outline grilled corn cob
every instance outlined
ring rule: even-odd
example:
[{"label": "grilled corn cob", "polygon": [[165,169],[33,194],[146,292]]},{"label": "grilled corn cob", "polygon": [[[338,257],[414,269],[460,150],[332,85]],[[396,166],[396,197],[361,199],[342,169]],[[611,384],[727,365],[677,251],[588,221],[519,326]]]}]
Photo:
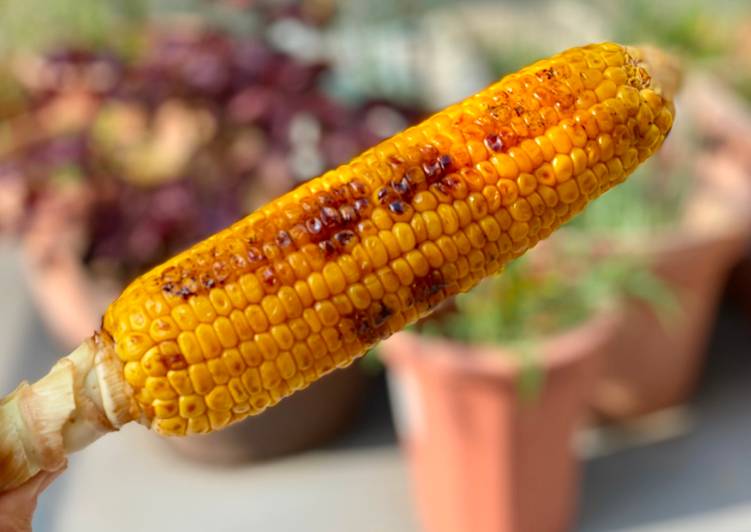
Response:
[{"label": "grilled corn cob", "polygon": [[[23,439],[14,452],[26,458],[14,475],[0,473],[0,488],[20,482],[39,469],[52,469],[64,454],[135,418],[163,435],[206,433],[260,412],[336,368],[347,366],[374,344],[427,313],[445,298],[466,290],[536,244],[602,193],[617,184],[659,148],[671,128],[674,112],[670,94],[660,88],[639,50],[608,43],[572,49],[531,65],[372,148],[349,163],[303,185],[135,280],[107,310],[101,330],[35,386],[23,386],[2,403],[0,450]],[[36,421],[46,438],[36,443],[22,432]],[[55,387],[60,400],[53,406],[42,397]],[[78,415],[85,405],[91,416]]]}]

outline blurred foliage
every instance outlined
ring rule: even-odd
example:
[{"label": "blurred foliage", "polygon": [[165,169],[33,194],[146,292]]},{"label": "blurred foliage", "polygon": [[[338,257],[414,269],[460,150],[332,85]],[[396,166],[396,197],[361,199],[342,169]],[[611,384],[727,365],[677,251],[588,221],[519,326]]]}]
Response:
[{"label": "blurred foliage", "polygon": [[563,249],[554,253],[545,262],[534,258],[523,257],[511,263],[502,274],[483,281],[477,289],[455,297],[455,307],[442,313],[435,320],[428,320],[419,328],[422,334],[445,336],[465,343],[493,343],[508,346],[521,346],[522,351],[529,350],[530,343],[572,328],[582,323],[597,311],[611,306],[626,296],[644,301],[666,314],[671,313],[674,303],[672,293],[643,263],[631,257],[619,255],[600,255],[587,240],[573,236],[557,240]]}]

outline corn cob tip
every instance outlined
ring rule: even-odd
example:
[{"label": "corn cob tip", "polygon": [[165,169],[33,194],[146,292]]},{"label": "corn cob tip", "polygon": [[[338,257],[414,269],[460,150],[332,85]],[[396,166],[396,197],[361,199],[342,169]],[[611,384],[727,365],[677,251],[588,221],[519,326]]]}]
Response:
[{"label": "corn cob tip", "polygon": [[684,72],[681,59],[677,55],[668,52],[656,46],[648,44],[626,47],[629,54],[642,64],[652,78],[654,90],[660,94],[667,100],[671,102],[679,91],[683,81]]}]

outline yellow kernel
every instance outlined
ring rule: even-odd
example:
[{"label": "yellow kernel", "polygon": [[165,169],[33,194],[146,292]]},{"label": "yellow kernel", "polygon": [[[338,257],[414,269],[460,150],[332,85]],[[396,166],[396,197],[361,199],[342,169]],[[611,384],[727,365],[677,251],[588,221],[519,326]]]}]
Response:
[{"label": "yellow kernel", "polygon": [[537,186],[537,180],[532,174],[524,173],[519,175],[517,179],[517,183],[519,192],[522,196],[526,196],[530,194],[536,190]]},{"label": "yellow kernel", "polygon": [[614,82],[616,86],[619,86],[625,84],[627,79],[626,75],[623,69],[617,66],[611,66],[606,68],[604,72],[604,77]]},{"label": "yellow kernel", "polygon": [[145,388],[155,399],[171,399],[177,396],[175,393],[166,377],[154,377],[150,376],[146,378]]},{"label": "yellow kernel", "polygon": [[384,245],[390,258],[392,259],[401,255],[401,252],[399,244],[396,238],[392,232],[383,230],[379,232],[378,237]]},{"label": "yellow kernel", "polygon": [[552,166],[555,173],[557,182],[561,183],[571,178],[573,174],[573,164],[571,159],[568,155],[562,154],[557,154],[552,161]]},{"label": "yellow kernel", "polygon": [[247,274],[240,277],[239,284],[245,296],[250,303],[256,303],[260,302],[264,295],[264,292],[259,280],[254,274]]},{"label": "yellow kernel", "polygon": [[519,169],[516,163],[509,155],[501,153],[493,156],[490,160],[501,179],[516,179],[519,173]]},{"label": "yellow kernel", "polygon": [[354,307],[360,310],[367,308],[370,304],[371,300],[370,294],[363,284],[358,283],[348,287],[346,294],[354,306]]},{"label": "yellow kernel", "polygon": [[264,312],[259,305],[249,305],[245,311],[245,318],[252,329],[257,333],[265,331],[268,327],[268,320]]},{"label": "yellow kernel", "polygon": [[331,326],[337,323],[339,319],[339,315],[334,305],[329,301],[323,301],[316,303],[315,307],[314,307],[320,321],[325,326]]},{"label": "yellow kernel", "polygon": [[247,402],[249,398],[248,392],[242,382],[240,378],[232,378],[227,385],[227,387],[232,397],[233,401],[237,404],[241,404]]},{"label": "yellow kernel", "polygon": [[161,354],[158,347],[151,347],[144,355],[141,361],[141,365],[148,376],[165,376],[167,372],[167,368],[163,362]]},{"label": "yellow kernel", "polygon": [[423,213],[422,217],[425,222],[427,231],[427,235],[429,240],[434,240],[439,237],[442,233],[443,229],[442,230],[441,219],[436,211],[431,211]]},{"label": "yellow kernel", "polygon": [[298,319],[291,320],[288,325],[293,335],[296,339],[301,340],[307,338],[311,331],[310,328],[304,319],[300,318],[296,318]]},{"label": "yellow kernel", "polygon": [[282,353],[277,359],[276,362],[280,374],[282,378],[286,379],[290,378],[297,373],[297,368],[294,360],[289,352]]},{"label": "yellow kernel", "polygon": [[134,361],[139,360],[145,351],[153,345],[153,342],[147,334],[140,332],[130,332],[115,344],[116,352],[120,359],[124,361]]},{"label": "yellow kernel", "polygon": [[363,279],[363,284],[368,291],[371,297],[376,300],[380,300],[384,294],[384,289],[381,283],[378,278],[375,274],[370,274]]},{"label": "yellow kernel", "polygon": [[219,430],[227,426],[230,422],[232,418],[232,413],[228,410],[209,410],[208,415],[209,420],[212,430],[215,431]]},{"label": "yellow kernel", "polygon": [[170,370],[167,375],[167,379],[172,387],[177,393],[178,395],[183,396],[194,393],[193,387],[187,370]]},{"label": "yellow kernel", "polygon": [[524,239],[528,235],[529,231],[529,225],[525,222],[515,221],[511,226],[508,233],[511,238],[513,242],[518,242]]},{"label": "yellow kernel", "polygon": [[374,268],[378,268],[386,264],[388,260],[388,253],[381,239],[376,236],[370,236],[365,239],[363,245],[369,257]]},{"label": "yellow kernel", "polygon": [[378,229],[383,230],[387,230],[391,228],[393,224],[392,219],[388,211],[383,208],[379,207],[373,211],[371,216],[371,220]]},{"label": "yellow kernel", "polygon": [[418,277],[423,277],[427,275],[430,269],[429,265],[424,256],[417,250],[413,250],[406,254],[405,259],[411,268],[414,273]]},{"label": "yellow kernel", "polygon": [[400,283],[399,279],[390,267],[385,267],[378,270],[376,274],[385,291],[389,293],[395,292],[400,287]]},{"label": "yellow kernel", "polygon": [[413,249],[416,245],[415,236],[410,225],[406,223],[401,222],[396,224],[395,224],[392,230],[395,237],[402,252],[407,252]]},{"label": "yellow kernel", "polygon": [[138,361],[130,361],[125,364],[123,370],[126,381],[133,387],[139,388],[144,386],[147,376],[141,365]]},{"label": "yellow kernel", "polygon": [[221,351],[221,346],[212,326],[207,324],[201,323],[196,329],[195,334],[202,351],[205,358],[214,358],[220,355]]},{"label": "yellow kernel", "polygon": [[[486,217],[479,221],[480,227],[488,240],[492,242],[496,241],[500,237],[501,231],[500,227],[496,221],[493,217]],[[441,264],[434,264],[434,262],[431,262],[431,267],[438,268]],[[430,262],[430,258],[426,253],[426,256]]]},{"label": "yellow kernel", "polygon": [[553,145],[558,154],[566,154],[570,152],[573,146],[569,137],[560,126],[554,126],[547,131],[545,135]]},{"label": "yellow kernel", "polygon": [[350,314],[354,309],[350,301],[345,294],[339,294],[331,299],[331,300],[340,316]]},{"label": "yellow kernel", "polygon": [[211,323],[216,317],[216,313],[209,300],[204,296],[198,295],[189,299],[189,303],[196,317],[200,322],[207,323]]},{"label": "yellow kernel", "polygon": [[275,358],[278,353],[278,347],[270,333],[263,333],[255,335],[254,340],[256,345],[265,359],[268,360]]},{"label": "yellow kernel", "polygon": [[338,294],[344,291],[347,285],[346,280],[342,271],[338,264],[334,262],[329,262],[324,267],[322,273],[323,277],[327,284],[331,294]]},{"label": "yellow kernel", "polygon": [[508,152],[509,156],[513,159],[517,166],[520,172],[527,173],[531,172],[533,168],[533,164],[531,160],[524,150],[520,147],[511,147]]},{"label": "yellow kernel", "polygon": [[317,313],[315,309],[311,308],[308,308],[303,311],[303,318],[314,333],[320,331],[323,325],[321,323]]},{"label": "yellow kernel", "polygon": [[311,270],[310,266],[307,261],[305,257],[302,253],[298,252],[293,252],[287,257],[287,261],[294,271],[296,276],[301,279],[306,277],[310,274]]},{"label": "yellow kernel", "polygon": [[422,213],[422,212],[431,211],[435,210],[437,206],[437,201],[434,195],[430,191],[424,190],[426,191],[421,191],[416,194],[413,199],[412,204],[416,211]]},{"label": "yellow kernel", "polygon": [[153,428],[157,433],[172,436],[184,435],[187,428],[187,421],[180,417],[173,417],[168,419],[155,419]]},{"label": "yellow kernel", "polygon": [[148,322],[147,314],[141,309],[136,307],[137,308],[130,309],[126,312],[129,314],[128,318],[130,325],[133,330],[143,331],[147,328]]},{"label": "yellow kernel", "polygon": [[237,309],[244,309],[248,303],[246,298],[244,294],[238,284],[234,283],[227,283],[224,288],[226,294],[233,306]]},{"label": "yellow kernel", "polygon": [[283,324],[272,327],[270,332],[272,336],[281,350],[287,350],[291,348],[294,343],[294,337],[289,327],[285,324]]},{"label": "yellow kernel", "polygon": [[440,218],[443,231],[443,233],[450,235],[456,232],[459,228],[459,221],[455,210],[450,206],[446,204],[442,204],[438,206],[437,213]]},{"label": "yellow kernel", "polygon": [[465,228],[464,233],[467,238],[472,246],[476,248],[481,248],[486,242],[484,235],[478,224],[474,223]]},{"label": "yellow kernel", "polygon": [[294,357],[295,365],[302,371],[309,369],[313,364],[313,356],[310,350],[306,345],[301,343],[297,343],[292,349],[292,356]]},{"label": "yellow kernel", "polygon": [[[421,244],[419,248],[431,268],[436,269],[440,268],[443,264],[444,258],[438,246],[432,242],[428,241]],[[376,297],[374,294],[374,299],[379,299],[383,296]]]},{"label": "yellow kernel", "polygon": [[512,204],[509,208],[509,212],[514,220],[521,221],[525,222],[530,220],[532,216],[532,211],[531,207],[529,203],[526,199],[522,198]]},{"label": "yellow kernel", "polygon": [[[287,317],[287,315],[284,306],[278,296],[274,295],[268,295],[263,298],[261,304],[262,308],[269,322],[273,325],[283,322]],[[311,274],[314,275],[321,275],[319,274]]]},{"label": "yellow kernel", "polygon": [[229,371],[225,363],[220,357],[216,359],[212,359],[207,362],[207,366],[210,372],[215,383],[222,384],[226,383],[229,379]]},{"label": "yellow kernel", "polygon": [[308,285],[305,281],[301,280],[295,281],[294,287],[295,291],[301,302],[303,307],[308,307],[312,305],[314,301],[312,294]]},{"label": "yellow kernel", "polygon": [[188,419],[187,432],[189,434],[204,434],[209,432],[211,428],[209,420],[207,416],[204,415],[193,418]]},{"label": "yellow kernel", "polygon": [[204,363],[199,363],[189,366],[188,371],[190,378],[190,380],[196,393],[204,395],[214,388],[214,382],[206,364]]},{"label": "yellow kernel", "polygon": [[451,263],[457,260],[458,256],[458,250],[452,238],[447,236],[443,236],[437,240],[436,243],[446,261]]},{"label": "yellow kernel", "polygon": [[327,284],[322,274],[318,272],[313,272],[308,278],[307,282],[311,292],[315,300],[319,301],[327,299],[330,297],[330,292]]},{"label": "yellow kernel", "polygon": [[356,282],[360,276],[360,272],[358,268],[356,263],[352,257],[348,255],[343,255],[336,260],[342,272],[345,277],[347,283]]},{"label": "yellow kernel", "polygon": [[227,368],[228,371],[231,376],[238,376],[242,374],[245,369],[245,364],[241,355],[238,349],[228,349],[223,352],[222,359]]},{"label": "yellow kernel", "polygon": [[174,320],[181,329],[185,331],[193,330],[197,326],[198,322],[190,306],[186,304],[175,306],[170,313]]},{"label": "yellow kernel", "polygon": [[407,262],[402,258],[394,260],[391,264],[391,268],[396,275],[399,279],[402,285],[408,285],[412,283],[414,276],[412,271]]},{"label": "yellow kernel", "polygon": [[226,316],[230,313],[233,307],[230,300],[223,289],[215,288],[209,292],[209,299],[215,310],[218,314]]},{"label": "yellow kernel", "polygon": [[179,412],[181,417],[189,419],[196,418],[204,414],[206,410],[206,406],[202,397],[197,395],[189,395],[179,397]]},{"label": "yellow kernel", "polygon": [[261,379],[266,390],[272,390],[280,385],[281,378],[279,371],[274,361],[268,360],[261,365],[260,370]]},{"label": "yellow kernel", "polygon": [[598,189],[599,183],[593,171],[587,170],[576,178],[579,188],[585,196],[590,196]]},{"label": "yellow kernel", "polygon": [[229,319],[223,316],[218,318],[213,325],[216,335],[221,345],[226,348],[233,347],[237,344],[238,340],[237,335]]},{"label": "yellow kernel", "polygon": [[578,175],[586,169],[588,164],[588,158],[584,150],[580,148],[574,148],[570,155],[573,165],[573,175]]},{"label": "yellow kernel", "polygon": [[180,350],[186,361],[190,365],[200,362],[204,360],[203,352],[194,332],[184,331],[178,336],[178,343]]},{"label": "yellow kernel", "polygon": [[412,217],[409,224],[414,235],[417,245],[427,239],[427,228],[422,216],[417,214]]},{"label": "yellow kernel", "polygon": [[263,391],[263,387],[259,371],[254,368],[250,368],[244,372],[241,378],[242,383],[251,395],[257,394]]},{"label": "yellow kernel", "polygon": [[557,187],[558,195],[561,201],[566,204],[570,204],[574,202],[579,196],[579,190],[576,181],[572,180],[560,184]]},{"label": "yellow kernel", "polygon": [[538,192],[547,206],[549,207],[553,207],[557,204],[559,200],[555,189],[551,187],[547,186],[539,186]]}]

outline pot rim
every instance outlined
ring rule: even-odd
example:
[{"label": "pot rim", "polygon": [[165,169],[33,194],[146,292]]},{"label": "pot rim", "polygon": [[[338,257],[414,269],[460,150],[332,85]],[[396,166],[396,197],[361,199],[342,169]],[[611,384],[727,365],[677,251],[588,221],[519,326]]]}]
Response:
[{"label": "pot rim", "polygon": [[[427,337],[403,330],[382,343],[378,355],[390,368],[397,368],[412,361],[431,364],[438,368],[454,371],[470,375],[494,378],[513,379],[521,370],[522,364],[512,348],[490,343],[467,344],[450,339],[437,337]],[[542,339],[538,351],[542,354],[538,359],[539,365],[547,372],[575,363],[589,353],[596,352],[601,348],[622,317],[620,309],[610,308],[599,310],[579,325]]]}]

